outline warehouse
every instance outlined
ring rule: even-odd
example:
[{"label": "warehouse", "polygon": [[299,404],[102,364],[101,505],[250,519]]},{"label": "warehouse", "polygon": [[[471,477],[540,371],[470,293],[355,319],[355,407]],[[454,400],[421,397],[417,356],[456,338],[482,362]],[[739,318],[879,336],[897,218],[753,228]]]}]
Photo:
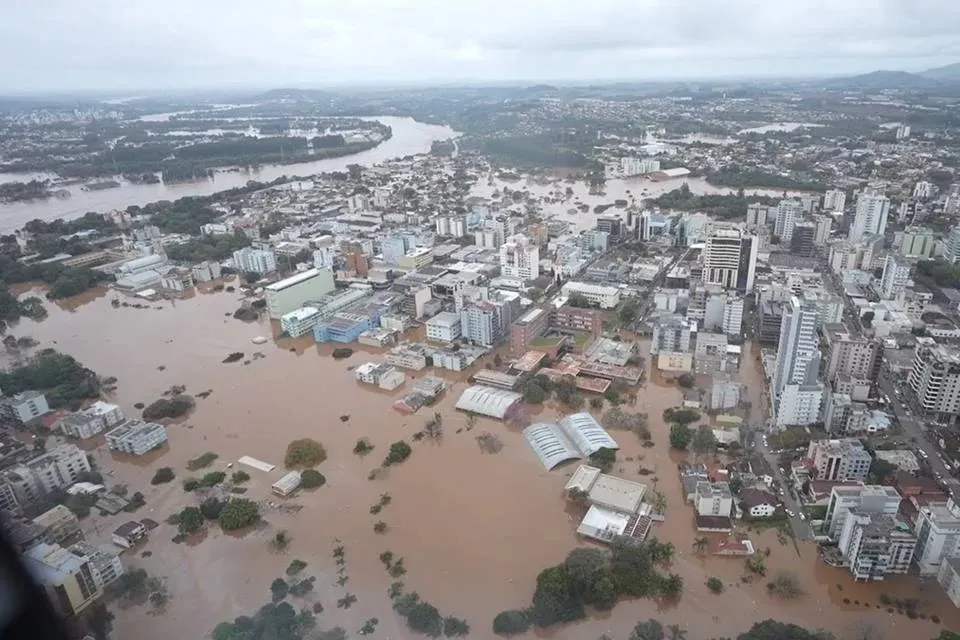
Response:
[{"label": "warehouse", "polygon": [[524,429],[524,435],[545,468],[551,470],[563,462],[573,459],[588,457],[601,449],[619,449],[618,444],[590,414],[585,412],[570,415],[562,419],[557,423],[538,423]]},{"label": "warehouse", "polygon": [[502,420],[507,418],[519,409],[522,398],[521,394],[512,391],[480,385],[475,385],[466,389],[456,403],[456,409],[467,412]]}]

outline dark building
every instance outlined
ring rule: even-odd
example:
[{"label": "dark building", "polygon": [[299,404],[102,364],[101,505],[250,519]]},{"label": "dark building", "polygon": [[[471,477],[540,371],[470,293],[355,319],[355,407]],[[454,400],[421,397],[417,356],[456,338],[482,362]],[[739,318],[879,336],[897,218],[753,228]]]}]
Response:
[{"label": "dark building", "polygon": [[596,229],[608,233],[611,238],[619,238],[623,233],[623,226],[622,222],[619,218],[607,217],[599,217],[596,221]]},{"label": "dark building", "polygon": [[783,316],[783,311],[780,304],[770,301],[766,301],[761,304],[758,316],[760,325],[759,330],[759,340],[762,345],[767,346],[778,347]]},{"label": "dark building", "polygon": [[794,226],[790,249],[791,254],[798,256],[807,258],[811,257],[815,254],[816,248],[815,238],[816,234],[816,225],[812,222],[801,222]]}]

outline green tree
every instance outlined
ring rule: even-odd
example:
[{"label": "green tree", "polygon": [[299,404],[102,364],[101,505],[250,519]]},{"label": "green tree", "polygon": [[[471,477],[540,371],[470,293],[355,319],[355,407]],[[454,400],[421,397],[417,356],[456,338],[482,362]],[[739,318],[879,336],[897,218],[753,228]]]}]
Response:
[{"label": "green tree", "polygon": [[292,441],[288,446],[284,460],[286,468],[295,468],[314,467],[326,460],[327,454],[322,444],[310,438],[305,438]]},{"label": "green tree", "polygon": [[158,485],[170,482],[175,479],[175,473],[171,467],[160,467],[155,473],[151,481],[151,485]]},{"label": "green tree", "polygon": [[242,484],[250,480],[250,475],[246,471],[242,470],[238,470],[232,474],[231,479],[232,484]]},{"label": "green tree", "polygon": [[594,453],[590,455],[589,460],[595,466],[601,469],[604,473],[608,473],[613,467],[616,461],[616,450],[607,448],[601,448]]},{"label": "green tree", "polygon": [[724,589],[724,584],[719,578],[711,577],[706,580],[706,585],[709,590],[714,593],[721,593]]},{"label": "green tree", "polygon": [[707,425],[700,425],[690,441],[690,445],[694,452],[700,455],[705,455],[716,451],[717,445],[717,441],[712,429]]},{"label": "green tree", "polygon": [[822,631],[811,632],[796,625],[779,622],[771,619],[767,619],[761,622],[755,623],[750,630],[737,636],[737,640],[833,640],[833,635]]},{"label": "green tree", "polygon": [[208,497],[200,506],[200,510],[203,516],[208,520],[215,520],[219,519],[225,503],[217,498],[215,497]]},{"label": "green tree", "polygon": [[668,640],[686,640],[687,635],[686,631],[676,624],[672,624],[667,627],[668,636]]},{"label": "green tree", "polygon": [[234,498],[225,504],[221,511],[219,521],[222,529],[226,531],[239,529],[247,526],[259,520],[259,510],[256,503],[246,499]]},{"label": "green tree", "polygon": [[569,296],[566,304],[571,307],[580,308],[590,308],[594,306],[584,294],[578,292],[574,292]]},{"label": "green tree", "polygon": [[273,601],[278,602],[286,598],[289,592],[289,585],[283,578],[277,578],[270,584],[270,589]]},{"label": "green tree", "polygon": [[692,374],[688,373],[683,373],[678,379],[678,385],[684,388],[689,389],[693,387],[695,383],[695,378]]},{"label": "green tree", "polygon": [[524,633],[530,628],[530,621],[525,611],[518,610],[507,610],[498,614],[493,621],[493,633],[500,635],[511,635]]},{"label": "green tree", "polygon": [[415,631],[431,636],[435,637],[441,634],[443,629],[443,619],[436,607],[426,602],[421,601],[413,606],[406,617],[408,626]]},{"label": "green tree", "polygon": [[875,456],[872,461],[869,469],[868,476],[869,481],[873,484],[880,484],[887,480],[892,474],[896,472],[897,467],[891,463],[887,461]]},{"label": "green tree", "polygon": [[671,426],[669,434],[669,440],[672,448],[680,450],[685,450],[690,443],[693,436],[693,432],[685,423],[676,423]]},{"label": "green tree", "polygon": [[559,623],[569,622],[583,618],[585,614],[583,603],[575,590],[575,585],[563,565],[542,570],[538,577],[530,613],[531,620],[535,625],[543,627]]},{"label": "green tree", "polygon": [[203,514],[199,508],[195,507],[185,507],[179,514],[178,527],[181,534],[191,534],[196,532],[202,527],[204,520]]},{"label": "green tree", "polygon": [[392,444],[383,463],[384,468],[402,462],[408,458],[412,452],[411,448],[406,442],[401,440]]},{"label": "green tree", "polygon": [[564,567],[567,573],[577,586],[588,585],[597,572],[610,566],[611,554],[605,550],[591,547],[577,547],[569,553],[564,563]]},{"label": "green tree", "polygon": [[630,325],[636,320],[639,309],[639,303],[635,298],[630,298],[623,302],[620,306],[617,312],[618,318],[622,325]]},{"label": "green tree", "polygon": [[664,629],[662,624],[658,621],[652,618],[645,621],[638,622],[634,628],[630,636],[630,640],[664,640]]},{"label": "green tree", "polygon": [[546,398],[546,394],[542,388],[534,382],[528,382],[523,389],[524,402],[531,404],[542,404]]},{"label": "green tree", "polygon": [[469,634],[470,628],[469,624],[464,620],[451,616],[446,616],[443,621],[443,634],[447,637],[454,637],[465,636]]},{"label": "green tree", "polygon": [[308,489],[322,486],[325,484],[326,480],[325,476],[315,469],[305,469],[301,474],[301,486]]},{"label": "green tree", "polygon": [[704,537],[699,537],[694,540],[693,547],[696,553],[700,554],[704,552],[707,548],[709,544],[708,538]]}]

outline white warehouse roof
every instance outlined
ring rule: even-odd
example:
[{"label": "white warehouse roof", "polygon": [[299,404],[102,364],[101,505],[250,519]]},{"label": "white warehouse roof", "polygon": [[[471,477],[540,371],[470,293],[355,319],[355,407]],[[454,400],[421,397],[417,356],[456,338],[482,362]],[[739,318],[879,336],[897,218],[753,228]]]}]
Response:
[{"label": "white warehouse roof", "polygon": [[524,429],[524,435],[546,469],[551,470],[565,461],[581,458],[581,454],[566,437],[559,425],[552,423],[537,423]]},{"label": "white warehouse roof", "polygon": [[468,388],[462,393],[455,406],[459,410],[466,411],[498,419],[503,419],[514,405],[520,402],[522,398],[521,394],[512,391],[480,385],[476,385]]},{"label": "white warehouse roof", "polygon": [[618,444],[597,421],[591,414],[584,412],[568,415],[559,421],[559,424],[567,435],[585,456],[589,456],[601,449],[619,449]]},{"label": "white warehouse roof", "polygon": [[619,449],[618,444],[589,413],[577,413],[563,418],[557,423],[537,423],[524,430],[524,435],[547,470],[551,470],[558,465],[568,460],[589,456],[601,449]]}]

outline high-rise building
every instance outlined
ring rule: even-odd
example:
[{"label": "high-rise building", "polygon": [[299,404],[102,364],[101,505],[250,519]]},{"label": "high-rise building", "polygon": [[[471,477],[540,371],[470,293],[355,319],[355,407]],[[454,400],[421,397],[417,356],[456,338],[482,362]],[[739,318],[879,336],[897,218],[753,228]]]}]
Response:
[{"label": "high-rise building", "polygon": [[774,235],[780,240],[781,244],[789,245],[791,241],[795,224],[802,219],[802,203],[796,199],[782,199],[777,206],[777,213],[774,228]]},{"label": "high-rise building", "polygon": [[931,229],[923,227],[909,227],[899,234],[899,246],[898,253],[904,257],[913,258],[929,259],[933,254],[937,240],[936,235]]},{"label": "high-rise building", "polygon": [[662,352],[671,353],[692,353],[696,331],[696,324],[679,315],[671,315],[656,319],[652,322],[653,326],[653,333],[650,351],[651,355],[657,355]]},{"label": "high-rise building", "polygon": [[407,237],[400,235],[389,235],[383,241],[381,247],[381,251],[384,262],[388,265],[395,266],[405,257],[408,248]]},{"label": "high-rise building", "polygon": [[815,254],[817,225],[813,222],[799,222],[794,225],[792,237],[790,244],[790,253],[797,256],[804,257],[811,257]]},{"label": "high-rise building", "polygon": [[946,240],[946,246],[944,252],[944,259],[952,264],[956,264],[960,263],[960,225],[956,225],[951,231]]},{"label": "high-rise building", "polygon": [[851,480],[862,481],[866,479],[873,459],[860,440],[855,438],[845,438],[826,440],[813,440],[809,443],[806,458],[810,460],[815,471],[811,479],[833,481],[842,481]]},{"label": "high-rise building", "polygon": [[842,565],[849,568],[856,581],[882,580],[889,575],[905,574],[909,571],[917,545],[917,539],[910,531],[908,526],[890,515],[865,513],[854,510],[846,519],[840,531],[837,548],[842,558]]},{"label": "high-rise building", "polygon": [[721,328],[724,333],[729,336],[740,336],[742,332],[744,305],[744,298],[729,296],[724,302],[723,317]]},{"label": "high-rise building", "polygon": [[97,580],[89,559],[82,555],[72,553],[60,546],[46,543],[41,543],[23,552],[24,561],[33,577],[46,591],[55,610],[62,616],[70,616],[80,613],[102,595],[103,591]]},{"label": "high-rise building", "polygon": [[825,326],[824,334],[825,350],[825,374],[828,381],[834,382],[838,376],[846,375],[859,380],[875,381],[879,371],[882,358],[882,343],[878,340],[851,335],[842,325]]},{"label": "high-rise building", "polygon": [[746,223],[748,228],[757,228],[765,226],[767,224],[769,213],[769,207],[758,203],[752,203],[748,205]]},{"label": "high-rise building", "polygon": [[860,485],[858,486],[836,486],[832,487],[824,520],[823,530],[834,540],[838,539],[843,528],[845,522],[851,513],[886,515],[893,517],[897,515],[901,500],[901,496],[894,487],[879,485]]},{"label": "high-rise building", "polygon": [[234,268],[240,273],[251,272],[261,275],[275,271],[277,267],[276,257],[273,251],[246,247],[233,253]]},{"label": "high-rise building", "polygon": [[937,344],[932,338],[922,337],[917,339],[912,369],[908,375],[907,382],[914,394],[923,414],[942,422],[954,423],[960,415],[960,351]]},{"label": "high-rise building", "polygon": [[819,246],[825,246],[830,239],[833,222],[832,218],[826,215],[816,215],[812,217],[816,227],[814,239],[815,244]]},{"label": "high-rise building", "polygon": [[758,243],[756,237],[745,233],[736,227],[724,226],[717,226],[710,231],[707,237],[703,253],[703,265],[702,278],[705,283],[718,285],[728,289],[736,289],[742,292],[752,291],[755,276],[758,248]]},{"label": "high-rise building", "polygon": [[778,394],[789,384],[811,384],[817,380],[820,354],[817,330],[817,309],[794,295],[785,307],[781,328],[777,358],[774,375],[773,393]]},{"label": "high-rise building", "polygon": [[851,242],[858,242],[867,234],[883,235],[886,229],[887,220],[890,204],[889,198],[882,194],[870,191],[866,191],[858,197],[855,217],[850,229],[848,237]]},{"label": "high-rise building", "polygon": [[897,298],[900,293],[910,284],[910,279],[911,265],[904,260],[896,257],[892,255],[888,255],[885,262],[880,284],[880,298],[887,300],[891,300]]},{"label": "high-rise building", "polygon": [[949,558],[960,557],[960,504],[952,497],[945,503],[933,502],[920,507],[916,522],[918,542],[915,557],[920,575],[932,575],[936,574],[942,562]]},{"label": "high-rise building", "polygon": [[91,466],[85,452],[73,444],[61,444],[43,453],[14,466],[3,472],[3,477],[8,483],[20,505],[24,506],[36,502],[55,489],[64,489],[77,482],[79,474],[91,471]]},{"label": "high-rise building", "polygon": [[518,234],[508,239],[500,248],[500,262],[502,275],[506,277],[517,278],[525,281],[539,278],[539,247],[522,234]]},{"label": "high-rise building", "polygon": [[846,194],[843,190],[834,189],[826,191],[824,195],[823,210],[829,212],[843,212],[845,206]]}]

